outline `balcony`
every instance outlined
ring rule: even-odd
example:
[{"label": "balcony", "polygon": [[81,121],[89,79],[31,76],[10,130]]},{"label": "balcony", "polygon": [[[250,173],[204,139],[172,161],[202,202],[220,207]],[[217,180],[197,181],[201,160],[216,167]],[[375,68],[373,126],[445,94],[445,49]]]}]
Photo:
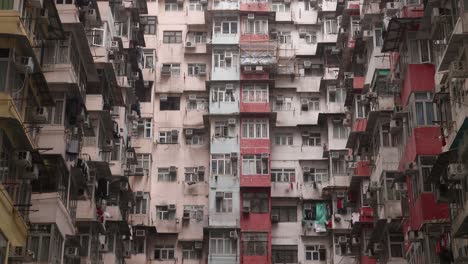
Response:
[{"label": "balcony", "polygon": [[240,38],[240,34],[229,34],[213,33],[212,38],[212,44],[215,45],[228,45],[230,44],[235,45],[239,43]]},{"label": "balcony", "polygon": [[241,175],[240,180],[240,187],[271,187],[271,179],[270,175]]},{"label": "balcony", "polygon": [[[431,223],[447,223],[450,221],[449,212],[449,205],[446,203],[437,203],[435,199],[435,193],[421,193],[418,198],[416,198],[412,205],[410,201],[409,216],[409,224],[412,230],[419,230],[424,224]],[[456,226],[460,227],[461,225]]]},{"label": "balcony", "polygon": [[2,216],[2,221],[0,221],[0,229],[5,237],[13,246],[22,247],[26,246],[28,234],[28,227],[25,221],[18,211],[13,205],[13,201],[11,200],[10,196],[1,183],[0,186],[0,212]]},{"label": "balcony", "polygon": [[354,172],[353,177],[369,177],[370,175],[370,161],[359,161],[356,163],[356,167],[354,168]]},{"label": "balcony", "polygon": [[439,138],[441,132],[440,127],[418,127],[414,128],[411,135],[408,139],[406,146],[398,166],[399,170],[403,170],[405,166],[408,162],[412,162],[416,160],[417,156],[422,155],[436,155],[440,154],[442,148],[442,144]]},{"label": "balcony", "polygon": [[[437,71],[442,71],[449,70],[450,65],[456,58],[460,54],[460,49],[463,45],[464,41],[468,35],[468,12],[465,12],[461,14],[456,23],[451,34],[448,39],[447,44],[437,69]],[[464,48],[466,54],[466,45]]]},{"label": "balcony", "polygon": [[209,6],[209,10],[220,11],[235,10],[239,10],[240,6],[240,2],[238,1],[214,1],[210,7]]},{"label": "balcony", "polygon": [[404,75],[402,77],[404,78],[403,85],[401,92],[401,101],[402,105],[406,105],[412,93],[417,92],[434,92],[435,81],[434,83],[435,68],[433,64],[409,64]]}]

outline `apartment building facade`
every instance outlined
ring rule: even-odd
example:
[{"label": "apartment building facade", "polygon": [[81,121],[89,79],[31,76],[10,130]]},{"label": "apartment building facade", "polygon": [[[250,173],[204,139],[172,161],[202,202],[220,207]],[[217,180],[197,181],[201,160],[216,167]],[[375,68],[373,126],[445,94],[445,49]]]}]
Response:
[{"label": "apartment building facade", "polygon": [[78,0],[7,0],[0,3],[1,86],[0,121],[1,149],[0,206],[0,263],[220,263],[466,263],[468,254],[465,226],[468,210],[466,206],[465,81],[468,76],[466,49],[467,28],[466,1],[308,1],[292,0],[270,1],[144,0],[122,1]]}]

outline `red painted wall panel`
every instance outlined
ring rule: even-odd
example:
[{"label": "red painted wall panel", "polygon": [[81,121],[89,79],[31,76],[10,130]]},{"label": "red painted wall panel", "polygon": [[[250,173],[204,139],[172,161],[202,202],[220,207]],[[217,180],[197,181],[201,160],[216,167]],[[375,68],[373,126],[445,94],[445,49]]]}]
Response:
[{"label": "red painted wall panel", "polygon": [[269,35],[265,34],[241,34],[240,38],[240,42],[254,42],[265,41],[265,42],[269,41]]},{"label": "red painted wall panel", "polygon": [[402,170],[404,169],[406,163],[415,161],[416,157],[419,155],[437,155],[441,152],[442,144],[439,138],[440,134],[440,127],[418,127],[413,129],[412,133],[409,138],[404,151],[399,165],[399,169]]},{"label": "red painted wall panel", "polygon": [[271,254],[266,255],[268,256],[244,256],[242,259],[242,264],[264,264],[271,263]]},{"label": "red painted wall panel", "polygon": [[419,5],[417,6],[404,6],[401,11],[401,18],[420,18],[424,16],[424,5]]},{"label": "red painted wall panel", "polygon": [[410,96],[413,92],[432,92],[434,89],[434,84],[435,66],[431,64],[409,64],[403,77],[404,81],[401,93],[401,101],[403,105],[406,105]]},{"label": "red painted wall panel", "polygon": [[247,176],[241,175],[240,180],[240,187],[271,187],[271,178],[270,174],[266,175],[249,175]]},{"label": "red painted wall panel", "polygon": [[354,176],[358,176],[369,177],[370,175],[370,162],[368,161],[360,161],[356,163],[356,167],[354,170]]},{"label": "red painted wall panel", "polygon": [[449,221],[449,209],[448,204],[444,203],[438,203],[435,201],[435,197],[433,193],[422,193],[416,200],[415,202],[410,204],[409,221],[409,225],[411,228],[411,230],[419,230],[424,223],[431,222]]},{"label": "red painted wall panel", "polygon": [[242,103],[241,101],[240,109],[241,113],[269,113],[270,111],[270,104],[266,102],[267,103]]},{"label": "red painted wall panel", "polygon": [[376,260],[375,258],[371,258],[368,256],[366,256],[362,255],[360,261],[361,259],[360,263],[363,264],[376,264]]},{"label": "red painted wall panel", "polygon": [[247,139],[241,138],[240,142],[241,154],[260,154],[266,152],[270,153],[270,139]]},{"label": "red painted wall panel", "polygon": [[243,11],[253,12],[257,12],[261,11],[262,12],[266,12],[270,10],[268,2],[260,3],[247,3],[241,2],[240,6],[240,10]]},{"label": "red painted wall panel", "polygon": [[248,72],[244,73],[244,71],[241,75],[240,79],[243,80],[269,80],[269,73],[265,72],[255,73]]}]

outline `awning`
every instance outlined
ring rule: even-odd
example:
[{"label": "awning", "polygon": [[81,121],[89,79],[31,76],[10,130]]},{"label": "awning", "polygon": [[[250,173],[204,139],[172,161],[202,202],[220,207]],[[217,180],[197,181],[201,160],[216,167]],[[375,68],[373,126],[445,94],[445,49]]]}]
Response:
[{"label": "awning", "polygon": [[35,145],[30,137],[27,133],[27,127],[23,126],[22,119],[20,114],[17,110],[12,98],[8,94],[4,93],[0,93],[0,129],[3,130],[13,145],[15,149],[28,150],[33,150]]},{"label": "awning", "polygon": [[92,55],[90,49],[87,36],[83,26],[81,23],[67,23],[63,24],[65,31],[71,32],[75,41],[77,50],[82,62],[84,65],[84,69],[86,73],[88,82],[94,82],[98,83],[99,79]]},{"label": "awning", "polygon": [[423,179],[425,180],[429,180],[435,183],[439,183],[440,181],[440,177],[442,174],[447,168],[448,164],[452,163],[456,163],[458,159],[458,149],[452,149],[450,150],[439,154],[433,166],[429,175],[428,179]]},{"label": "awning", "polygon": [[384,40],[381,51],[384,52],[397,51],[402,40],[405,31],[408,26],[416,24],[420,21],[420,18],[400,18],[394,17],[389,21],[384,34]]}]

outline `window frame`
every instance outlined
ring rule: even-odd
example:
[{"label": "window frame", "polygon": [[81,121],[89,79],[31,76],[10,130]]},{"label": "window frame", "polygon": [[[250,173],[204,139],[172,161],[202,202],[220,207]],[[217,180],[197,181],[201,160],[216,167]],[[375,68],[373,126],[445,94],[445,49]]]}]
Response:
[{"label": "window frame", "polygon": [[182,42],[182,31],[174,31],[166,30],[164,31],[163,32],[163,44],[181,44]]},{"label": "window frame", "polygon": [[269,120],[267,119],[259,119],[246,118],[242,119],[242,138],[245,139],[269,139]]}]

